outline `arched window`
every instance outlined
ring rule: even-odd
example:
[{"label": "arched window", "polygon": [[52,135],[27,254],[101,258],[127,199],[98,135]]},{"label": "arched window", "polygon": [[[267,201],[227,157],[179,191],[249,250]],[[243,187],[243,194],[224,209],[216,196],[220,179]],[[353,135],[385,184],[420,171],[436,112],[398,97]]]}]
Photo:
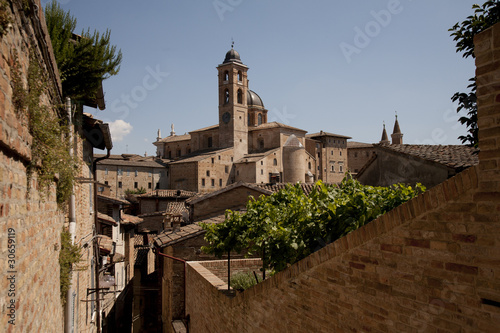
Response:
[{"label": "arched window", "polygon": [[259,141],[259,149],[264,149],[264,140],[262,139],[260,140]]},{"label": "arched window", "polygon": [[242,80],[242,72],[240,71],[238,71],[238,81],[241,82]]},{"label": "arched window", "polygon": [[224,74],[224,81],[228,81],[229,77],[229,75],[228,71],[225,71]]},{"label": "arched window", "polygon": [[262,123],[262,115],[260,112],[258,115],[258,125],[261,125]]},{"label": "arched window", "polygon": [[308,169],[311,169],[311,162],[308,162]]},{"label": "arched window", "polygon": [[275,159],[277,158],[273,159],[273,166],[277,166],[277,159]]},{"label": "arched window", "polygon": [[242,94],[242,90],[240,89],[238,89],[237,96],[237,102],[240,104],[242,104],[243,97]]},{"label": "arched window", "polygon": [[229,91],[227,88],[224,93],[224,104],[230,103],[229,102]]}]

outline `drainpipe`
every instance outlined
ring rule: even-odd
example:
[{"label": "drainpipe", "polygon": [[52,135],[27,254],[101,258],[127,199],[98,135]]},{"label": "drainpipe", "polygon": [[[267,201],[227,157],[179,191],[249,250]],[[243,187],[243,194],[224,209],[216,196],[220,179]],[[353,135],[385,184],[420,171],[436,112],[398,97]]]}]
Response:
[{"label": "drainpipe", "polygon": [[[101,314],[100,303],[99,296],[100,298],[99,277],[99,248],[98,241],[94,241],[94,253],[96,261],[94,266],[95,268],[95,276],[96,282],[95,286],[96,302],[96,325],[97,333],[101,333]],[[107,148],[107,154],[106,156],[94,159],[92,169],[94,181],[93,183],[94,211],[94,221],[96,236],[98,231],[98,222],[97,195],[97,162],[106,159],[110,157],[110,148]]]},{"label": "drainpipe", "polygon": [[[74,319],[71,314],[75,312],[73,310],[74,305],[72,301],[73,288],[71,283],[66,295],[65,327],[65,333],[69,333],[73,332]],[[75,205],[75,201],[74,186],[73,186],[69,200],[69,210],[68,214],[69,226],[69,232],[71,236],[71,244],[74,245],[76,236],[76,222]],[[74,155],[74,147],[73,134],[71,98],[67,97],[65,103],[65,107],[67,112],[69,132],[69,153],[72,158]],[[72,270],[70,273],[71,280],[72,278]]]}]

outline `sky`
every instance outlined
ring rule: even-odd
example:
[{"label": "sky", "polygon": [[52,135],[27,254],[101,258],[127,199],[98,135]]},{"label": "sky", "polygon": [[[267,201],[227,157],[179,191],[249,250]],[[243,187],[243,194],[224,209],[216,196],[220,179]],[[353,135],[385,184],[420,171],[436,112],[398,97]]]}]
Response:
[{"label": "sky", "polygon": [[[283,0],[150,0],[146,1],[112,0],[59,0],[61,7],[77,19],[77,33],[88,28],[102,32],[111,29],[111,43],[122,51],[123,57],[119,74],[103,81],[106,109],[102,111],[90,108],[85,111],[110,124],[113,142],[113,154],[129,153],[155,155],[157,150],[153,144],[160,128],[162,137],[168,136],[173,123],[177,135],[218,123],[218,89],[217,66],[222,63],[232,41],[244,64],[248,66],[249,88],[259,94],[268,110],[268,121],[276,121],[314,133],[321,130],[352,137],[352,141],[373,143],[380,140],[384,121],[389,135],[393,129],[396,111],[405,144],[460,144],[457,136],[466,134],[466,128],[458,122],[457,105],[450,102],[454,92],[467,92],[468,79],[474,76],[474,58],[465,59],[458,52],[448,29],[472,13],[473,0],[368,0],[348,1],[316,0],[311,1]],[[41,0],[43,6],[49,0]]]}]

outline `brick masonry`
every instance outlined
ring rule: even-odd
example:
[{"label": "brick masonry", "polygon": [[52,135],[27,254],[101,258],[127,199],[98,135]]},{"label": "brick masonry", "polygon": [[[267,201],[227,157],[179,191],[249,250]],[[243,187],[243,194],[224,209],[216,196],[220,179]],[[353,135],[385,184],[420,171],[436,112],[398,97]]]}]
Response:
[{"label": "brick masonry", "polygon": [[190,332],[354,332],[497,332],[500,321],[500,224],[500,59],[500,23],[475,37],[478,86],[480,164],[458,174],[347,236],[329,245],[260,284],[232,298],[228,298],[217,289],[217,283],[206,278],[207,269],[196,263],[187,263],[187,313],[190,317]]},{"label": "brick masonry", "polygon": [[[31,190],[28,194],[27,166],[31,160],[30,144],[31,140],[25,119],[14,111],[13,102],[12,67],[17,57],[20,67],[21,78],[26,86],[26,74],[29,66],[30,50],[34,53],[46,73],[52,65],[50,45],[44,26],[39,26],[33,15],[44,21],[39,0],[37,3],[40,11],[29,17],[25,16],[21,1],[9,1],[7,7],[12,23],[7,32],[0,40],[0,218],[0,291],[0,332],[59,332],[63,330],[63,310],[60,299],[59,284],[59,263],[60,235],[64,220],[64,216],[57,206],[54,186],[52,186],[47,196],[43,197],[37,190],[37,181],[35,176],[30,181]],[[44,103],[61,103],[59,98],[46,92],[42,99]],[[48,81],[55,86],[54,92],[61,88],[57,72],[56,79]],[[44,44],[48,41],[49,47],[46,51]]]}]

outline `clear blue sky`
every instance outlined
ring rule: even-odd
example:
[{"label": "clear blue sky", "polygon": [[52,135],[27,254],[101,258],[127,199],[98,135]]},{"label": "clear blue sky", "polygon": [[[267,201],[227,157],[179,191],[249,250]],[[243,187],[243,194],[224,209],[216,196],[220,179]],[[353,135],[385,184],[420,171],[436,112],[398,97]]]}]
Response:
[{"label": "clear blue sky", "polygon": [[78,19],[77,33],[88,27],[102,31],[111,29],[111,42],[123,51],[123,60],[119,74],[104,82],[106,111],[86,110],[96,117],[112,124],[113,153],[155,154],[154,142],[159,128],[166,137],[173,122],[177,134],[216,124],[218,120],[217,77],[216,66],[222,62],[231,45],[232,37],[243,62],[250,68],[248,74],[250,88],[259,94],[269,112],[269,119],[304,129],[311,133],[321,130],[351,136],[354,141],[379,142],[384,120],[391,135],[396,110],[405,143],[458,144],[457,136],[465,134],[465,128],[457,122],[458,116],[450,98],[456,91],[466,91],[469,78],[474,76],[474,60],[457,54],[448,29],[472,13],[473,0],[409,0],[343,1],[321,0],[308,1],[286,0],[170,0],[133,1],[125,0],[60,0],[60,5]]}]

